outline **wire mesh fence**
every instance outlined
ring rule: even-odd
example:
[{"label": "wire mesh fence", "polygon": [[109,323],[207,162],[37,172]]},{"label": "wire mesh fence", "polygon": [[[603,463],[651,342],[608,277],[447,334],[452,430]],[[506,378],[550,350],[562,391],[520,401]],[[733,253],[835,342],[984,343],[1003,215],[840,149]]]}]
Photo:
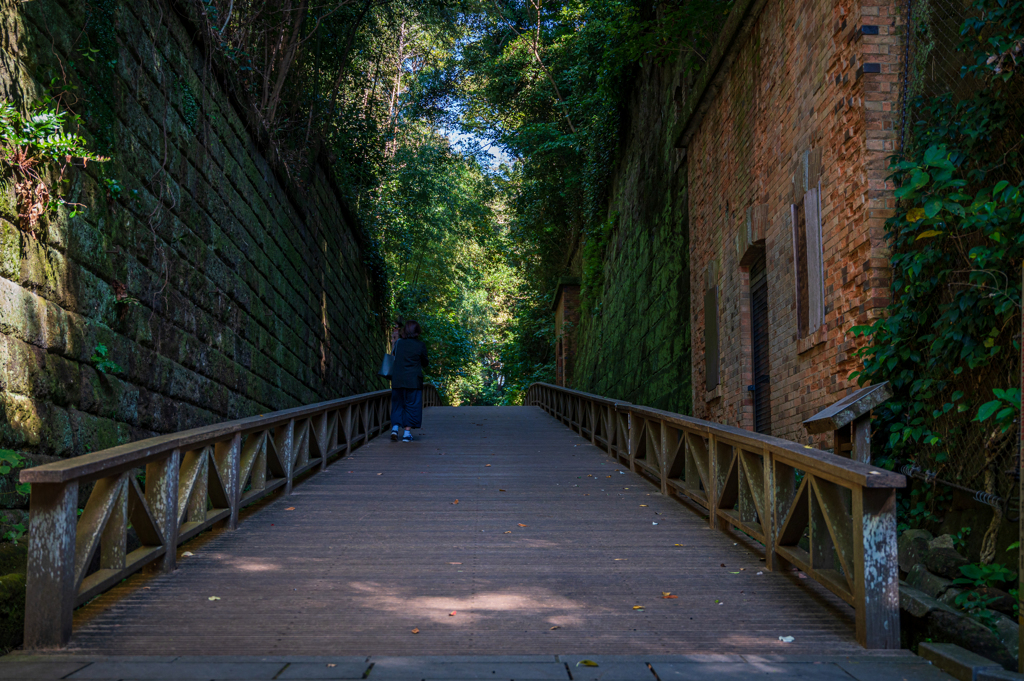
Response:
[{"label": "wire mesh fence", "polygon": [[[947,390],[949,402],[957,402],[957,408],[938,415],[930,426],[943,440],[945,447],[919,447],[903,470],[906,474],[955,488],[996,509],[1007,519],[1016,520],[1019,503],[1019,424],[1006,432],[973,420],[981,405],[991,400],[994,389],[1020,385],[1019,351],[1004,352],[1005,360],[967,370],[951,379]],[[915,145],[915,129],[934,122],[927,120],[935,100],[944,98],[955,104],[967,102],[977,96],[984,82],[966,72],[976,56],[962,47],[964,22],[981,14],[972,0],[905,0],[901,12],[903,20],[903,69],[898,116],[900,155]],[[952,262],[961,262],[964,267],[954,268],[939,294],[944,304],[954,300],[969,285],[971,234],[963,239],[942,245]],[[1024,132],[1024,107],[1008,107],[1004,114],[1007,139],[1021,139]],[[1020,320],[1018,316],[1015,323],[1002,330],[996,341],[1011,349],[1015,340],[1019,342]],[[1019,272],[992,273],[995,278],[1020,277]],[[1015,283],[1007,279],[992,284],[1008,288]],[[955,393],[962,393],[964,397],[953,399]]]}]

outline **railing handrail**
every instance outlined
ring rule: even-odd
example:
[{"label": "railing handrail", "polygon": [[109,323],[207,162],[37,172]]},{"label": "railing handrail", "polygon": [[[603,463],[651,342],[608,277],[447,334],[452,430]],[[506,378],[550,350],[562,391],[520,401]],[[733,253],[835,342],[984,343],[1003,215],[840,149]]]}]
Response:
[{"label": "railing handrail", "polygon": [[539,406],[565,425],[660,486],[662,494],[673,495],[704,508],[711,528],[735,528],[764,546],[766,569],[773,570],[788,565],[799,569],[855,608],[857,640],[867,648],[898,648],[900,644],[895,490],[906,486],[905,476],[799,443],[654,408],[650,408],[545,383],[533,383],[527,390],[525,404]]},{"label": "railing handrail", "polygon": [[656,418],[692,429],[723,436],[742,445],[754,448],[770,448],[776,453],[782,453],[798,467],[814,467],[834,476],[871,488],[902,488],[906,486],[906,479],[904,475],[850,459],[830,452],[777,437],[659,409],[607,398],[543,382],[535,382],[528,388],[542,387],[589,399],[614,407],[617,411],[633,413],[651,418]]},{"label": "railing handrail", "polygon": [[263,430],[317,413],[361,402],[371,397],[382,395],[391,392],[385,389],[270,413],[196,428],[171,434],[160,435],[98,451],[22,470],[20,474],[20,483],[59,483],[101,475],[112,469],[140,466],[153,457],[174,449],[202,447],[236,432],[244,435],[251,431]]},{"label": "railing handrail", "polygon": [[[285,424],[289,421],[354,404],[389,393],[390,388],[336,399],[187,430],[175,433],[160,435],[59,461],[21,470],[19,480],[23,483],[59,483],[77,480],[87,481],[91,478],[101,476],[111,470],[139,467],[153,458],[174,449],[203,447],[236,432],[243,435]],[[426,383],[423,390],[437,392],[436,387]]]}]

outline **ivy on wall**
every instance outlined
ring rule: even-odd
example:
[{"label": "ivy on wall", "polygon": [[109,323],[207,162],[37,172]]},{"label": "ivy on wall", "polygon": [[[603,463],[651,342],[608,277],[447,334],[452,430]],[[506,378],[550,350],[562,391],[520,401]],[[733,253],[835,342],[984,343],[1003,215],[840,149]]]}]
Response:
[{"label": "ivy on wall", "polygon": [[976,0],[973,15],[962,24],[960,49],[968,57],[956,89],[973,93],[957,100],[950,94],[914,97],[911,104],[913,125],[902,157],[893,165],[899,206],[887,225],[892,254],[892,301],[883,320],[851,330],[871,340],[860,353],[865,369],[854,374],[862,383],[890,381],[896,396],[881,410],[882,432],[881,463],[890,469],[907,462],[937,473],[941,478],[1007,498],[1015,482],[1005,469],[1011,465],[1020,403],[1018,359],[1020,355],[1021,265],[1024,255],[1024,163],[1021,141],[1024,123],[1017,118],[1016,104],[1022,91],[1016,61],[1024,41],[1024,2]]}]

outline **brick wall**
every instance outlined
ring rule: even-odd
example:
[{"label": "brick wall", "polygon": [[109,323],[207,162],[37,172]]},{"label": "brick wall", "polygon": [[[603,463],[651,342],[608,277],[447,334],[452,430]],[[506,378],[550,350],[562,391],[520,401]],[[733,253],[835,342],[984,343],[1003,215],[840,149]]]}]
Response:
[{"label": "brick wall", "polygon": [[[851,353],[859,344],[848,331],[879,316],[888,301],[888,255],[884,242],[884,223],[892,208],[891,187],[886,185],[887,161],[895,140],[892,123],[897,94],[899,21],[894,3],[883,0],[805,0],[793,3],[770,0],[751,12],[752,27],[734,51],[733,61],[689,140],[687,151],[691,252],[690,284],[693,332],[694,416],[752,429],[754,404],[746,387],[751,384],[748,267],[741,266],[736,234],[747,227],[748,209],[759,205],[764,212],[763,241],[768,279],[772,435],[812,443],[800,423],[856,386],[847,378],[859,365]],[[798,338],[791,207],[801,191],[804,153],[811,149],[820,153],[821,220],[824,257],[824,327],[805,338]],[[719,295],[721,386],[716,392],[704,389],[704,279],[713,260]],[[863,35],[862,25],[878,26],[878,35]],[[831,447],[830,436],[815,436],[817,445]]]},{"label": "brick wall", "polygon": [[[148,436],[385,387],[374,374],[384,346],[359,237],[324,163],[317,159],[294,181],[274,150],[260,140],[225,86],[231,79],[211,66],[173,3],[150,0],[136,2],[37,0],[3,13],[0,89],[4,97],[20,102],[39,99],[42,83],[65,78],[82,84],[67,101],[84,116],[98,146],[107,145],[113,161],[73,172],[67,194],[89,207],[81,217],[50,216],[33,235],[18,226],[10,175],[0,178],[0,447],[25,451],[38,460],[77,455]],[[98,374],[92,358],[101,344],[123,373]],[[103,178],[116,179],[123,188],[117,201],[108,194]],[[113,52],[88,61],[86,50],[94,44]]]},{"label": "brick wall", "polygon": [[[671,65],[650,65],[636,72],[628,107],[629,119],[625,124],[619,166],[615,174],[609,213],[617,217],[605,249],[603,294],[581,311],[573,388],[678,412],[691,412],[689,269],[687,227],[686,170],[681,152],[675,148],[671,132],[680,108],[675,94],[680,72]],[[577,257],[573,270],[579,275],[582,266]]]}]

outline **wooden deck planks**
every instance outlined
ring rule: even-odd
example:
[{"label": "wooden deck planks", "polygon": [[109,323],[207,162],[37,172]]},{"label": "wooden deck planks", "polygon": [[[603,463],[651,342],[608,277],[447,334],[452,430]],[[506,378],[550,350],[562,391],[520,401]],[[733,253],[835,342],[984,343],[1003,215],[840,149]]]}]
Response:
[{"label": "wooden deck planks", "polygon": [[[857,654],[864,651],[853,640],[853,611],[809,580],[763,571],[763,563],[735,537],[709,529],[698,515],[633,474],[537,408],[429,408],[419,441],[399,444],[380,438],[264,507],[233,532],[225,532],[194,549],[195,556],[182,558],[175,573],[119,587],[77,613],[78,625],[67,652],[103,654],[343,655],[548,654],[818,653]],[[793,644],[780,643],[778,636],[795,636]],[[662,600],[665,590],[680,596]]]}]

